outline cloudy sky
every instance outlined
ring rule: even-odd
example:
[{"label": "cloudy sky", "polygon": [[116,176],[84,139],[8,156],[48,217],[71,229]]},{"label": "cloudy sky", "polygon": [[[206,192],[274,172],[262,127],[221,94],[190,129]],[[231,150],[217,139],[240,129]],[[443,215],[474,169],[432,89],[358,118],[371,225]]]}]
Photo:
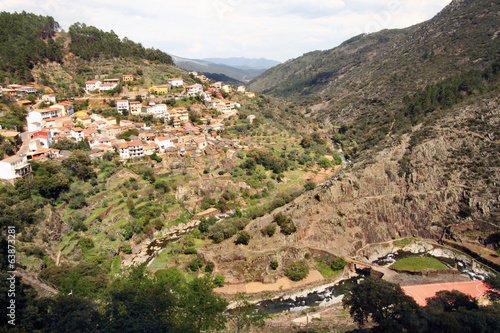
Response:
[{"label": "cloudy sky", "polygon": [[84,1],[64,0],[0,0],[0,11],[24,11],[53,16],[66,31],[70,25],[76,22],[85,23],[106,31],[112,30],[122,38],[127,37],[148,47],[155,47],[168,53],[187,58],[232,57],[266,58],[282,61],[297,57],[309,51],[331,49],[350,37],[360,34],[372,32],[387,28],[403,28],[426,20],[432,17],[448,4],[450,0],[250,0],[106,0],[88,0]]}]

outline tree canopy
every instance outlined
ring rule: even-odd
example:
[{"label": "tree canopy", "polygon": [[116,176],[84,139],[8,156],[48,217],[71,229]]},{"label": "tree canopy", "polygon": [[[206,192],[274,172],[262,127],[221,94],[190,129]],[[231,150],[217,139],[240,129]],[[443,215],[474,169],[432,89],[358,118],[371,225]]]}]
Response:
[{"label": "tree canopy", "polygon": [[159,50],[152,48],[145,48],[142,44],[133,42],[127,38],[120,39],[112,29],[110,32],[105,32],[93,26],[88,26],[84,23],[77,23],[70,26],[69,31],[71,42],[69,45],[71,51],[75,54],[86,60],[91,60],[100,56],[121,57],[135,57],[148,60],[154,62],[173,65],[173,60],[169,55]]}]

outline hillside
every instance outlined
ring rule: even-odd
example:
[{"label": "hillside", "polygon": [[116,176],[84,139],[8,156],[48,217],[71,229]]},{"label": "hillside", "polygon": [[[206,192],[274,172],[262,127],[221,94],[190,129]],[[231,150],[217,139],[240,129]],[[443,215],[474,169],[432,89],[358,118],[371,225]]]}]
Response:
[{"label": "hillside", "polygon": [[[436,84],[446,78],[455,77],[472,70],[483,71],[499,58],[500,41],[498,37],[500,4],[496,1],[454,1],[429,21],[402,30],[386,30],[368,35],[359,35],[330,50],[312,52],[270,69],[252,81],[248,88],[278,97],[295,101],[302,111],[319,123],[329,123],[343,126],[345,134],[363,148],[369,148],[381,141],[393,129],[408,130],[408,116],[401,117],[404,96],[413,94],[431,84]],[[344,143],[352,146],[354,142]]]},{"label": "hillside", "polygon": [[250,68],[257,69],[267,69],[275,66],[280,64],[280,62],[273,60],[262,58],[255,58],[232,57],[230,58],[206,58],[202,60],[212,62],[218,64],[222,64],[238,68],[246,69]]},{"label": "hillside", "polygon": [[62,92],[67,96],[78,94],[78,88],[82,86],[86,79],[94,79],[96,75],[112,75],[147,73],[144,77],[144,83],[165,83],[150,75],[146,68],[152,66],[161,67],[161,71],[172,77],[184,74],[187,80],[188,74],[176,68],[172,59],[169,55],[159,50],[145,47],[126,38],[120,39],[113,31],[107,32],[83,23],[76,23],[70,26],[67,33],[59,31],[59,25],[51,16],[39,16],[27,12],[17,13],[1,12],[0,17],[0,26],[3,32],[0,41],[0,84],[5,84],[34,82],[48,86],[56,92]]},{"label": "hillside", "polygon": [[[245,66],[234,66],[229,64],[213,62],[209,60],[200,60],[190,59],[173,56],[173,58],[177,66],[188,71],[198,71],[210,77],[213,74],[225,75],[228,77],[241,82],[247,82],[264,72],[266,68]],[[215,58],[216,61],[222,61],[222,59]]]},{"label": "hillside", "polygon": [[[500,229],[499,129],[500,47],[498,15],[500,3],[489,1],[455,1],[429,21],[403,30],[391,30],[356,37],[331,50],[312,52],[267,71],[251,83],[249,87],[282,99],[289,106],[284,112],[301,112],[303,117],[321,124],[339,125],[331,131],[332,138],[354,162],[343,173],[268,215],[254,221],[245,228],[252,238],[245,251],[228,243],[207,248],[203,255],[221,264],[223,270],[237,282],[243,279],[257,281],[275,281],[277,274],[264,266],[277,259],[281,268],[290,258],[303,261],[305,251],[325,251],[339,255],[352,256],[366,244],[411,236],[434,239],[449,238],[465,244],[470,243],[499,250],[500,246],[495,237]],[[296,227],[295,233],[277,232],[270,237],[265,232],[269,225],[276,225],[276,214],[282,212]]]}]

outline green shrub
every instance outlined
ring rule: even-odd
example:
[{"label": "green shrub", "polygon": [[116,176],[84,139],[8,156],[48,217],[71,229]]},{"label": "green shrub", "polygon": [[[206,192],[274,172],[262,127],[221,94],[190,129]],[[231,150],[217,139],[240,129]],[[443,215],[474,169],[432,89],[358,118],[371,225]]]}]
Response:
[{"label": "green shrub", "polygon": [[205,268],[205,272],[210,273],[212,273],[215,267],[215,266],[214,262],[210,261],[209,260],[206,264]]},{"label": "green shrub", "polygon": [[276,270],[278,268],[279,264],[277,261],[271,261],[270,264],[271,269]]},{"label": "green shrub", "polygon": [[272,223],[269,224],[263,228],[261,230],[262,235],[265,236],[271,237],[275,234],[276,230],[276,224]]},{"label": "green shrub", "polygon": [[240,231],[238,234],[237,239],[235,243],[238,244],[248,245],[248,243],[251,237],[249,233],[246,231]]},{"label": "green shrub", "polygon": [[126,254],[130,254],[132,253],[132,249],[130,244],[129,242],[125,242],[121,244],[120,248],[122,252]]},{"label": "green shrub", "polygon": [[184,236],[183,243],[184,247],[191,247],[195,246],[195,239],[193,235],[189,234],[189,235]]},{"label": "green shrub", "polygon": [[184,254],[188,255],[197,254],[197,250],[193,247],[189,247],[191,248],[187,248],[184,250]]},{"label": "green shrub", "polygon": [[83,251],[88,250],[94,247],[94,243],[92,239],[87,237],[82,237],[78,242]]},{"label": "green shrub", "polygon": [[286,235],[290,235],[296,231],[296,227],[291,218],[280,212],[275,215],[274,216],[273,221],[277,223],[280,227],[281,228],[281,232]]},{"label": "green shrub", "polygon": [[193,260],[192,260],[189,266],[189,269],[194,272],[198,271],[203,265],[203,261],[198,257],[197,257]]},{"label": "green shrub", "polygon": [[305,278],[309,273],[309,267],[306,262],[302,261],[301,261],[290,263],[285,266],[284,274],[291,280],[294,281],[299,281]]},{"label": "green shrub", "polygon": [[216,275],[214,278],[213,282],[217,287],[221,287],[224,286],[225,282],[225,277],[221,275]]},{"label": "green shrub", "polygon": [[304,189],[307,191],[313,190],[316,186],[315,182],[311,180],[308,180],[304,185]]},{"label": "green shrub", "polygon": [[337,257],[332,261],[330,265],[332,269],[332,270],[336,271],[337,270],[342,270],[347,264],[347,263],[344,257]]}]

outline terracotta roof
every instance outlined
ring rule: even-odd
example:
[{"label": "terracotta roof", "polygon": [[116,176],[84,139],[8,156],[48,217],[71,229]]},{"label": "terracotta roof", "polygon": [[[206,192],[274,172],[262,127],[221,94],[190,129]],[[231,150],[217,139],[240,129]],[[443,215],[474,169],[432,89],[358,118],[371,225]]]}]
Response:
[{"label": "terracotta roof", "polygon": [[118,148],[122,149],[127,148],[128,148],[128,143],[124,142],[126,143],[118,143],[116,144]]},{"label": "terracotta roof", "polygon": [[130,147],[131,146],[143,146],[144,144],[140,141],[130,141],[132,142],[128,142],[128,146]]}]

